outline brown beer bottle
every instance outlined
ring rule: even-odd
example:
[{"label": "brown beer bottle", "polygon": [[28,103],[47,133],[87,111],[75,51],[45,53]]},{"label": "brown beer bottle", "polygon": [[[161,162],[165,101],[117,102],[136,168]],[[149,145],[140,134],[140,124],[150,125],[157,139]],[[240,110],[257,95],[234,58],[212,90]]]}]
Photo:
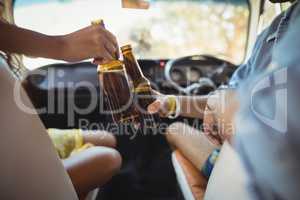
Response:
[{"label": "brown beer bottle", "polygon": [[98,72],[100,84],[104,93],[108,99],[110,111],[112,115],[114,122],[119,123],[131,123],[133,122],[135,123],[139,120],[135,120],[140,116],[133,104],[133,96],[131,92],[125,72],[124,67],[122,62],[118,60],[114,60],[106,64],[99,65],[97,70]]},{"label": "brown beer bottle", "polygon": [[161,150],[167,145],[162,141],[165,141],[163,134],[164,130],[159,126],[160,118],[158,114],[148,114],[147,109],[148,105],[152,103],[155,99],[149,80],[144,76],[138,63],[132,51],[131,45],[127,45],[122,47],[121,48],[123,58],[123,62],[125,66],[125,70],[129,80],[130,84],[133,89],[135,100],[135,106],[139,113],[139,123],[140,127],[138,136],[136,142],[143,145],[139,149],[141,155],[143,159],[137,164],[137,169],[142,171],[147,170],[149,166],[153,166],[150,164],[157,161],[158,155],[161,155]]},{"label": "brown beer bottle", "polygon": [[152,88],[151,89],[150,81],[146,78],[142,72],[140,67],[132,51],[132,49],[131,45],[127,45],[122,47],[121,47],[125,68],[129,81],[132,85],[133,87],[133,91],[135,98],[135,105],[141,116],[140,117],[144,120],[144,124],[146,119],[147,120],[152,123],[158,120],[158,115],[151,115],[147,112],[147,108],[149,104],[150,104],[155,100]]}]

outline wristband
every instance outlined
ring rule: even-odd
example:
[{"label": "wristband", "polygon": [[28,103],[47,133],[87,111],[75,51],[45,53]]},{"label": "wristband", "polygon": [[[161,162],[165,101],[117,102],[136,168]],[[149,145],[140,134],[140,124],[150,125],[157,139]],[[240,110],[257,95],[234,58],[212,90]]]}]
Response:
[{"label": "wristband", "polygon": [[177,118],[180,114],[180,103],[178,97],[174,96],[168,96],[168,101],[170,113],[168,116],[168,118],[173,119]]},{"label": "wristband", "polygon": [[75,130],[71,130],[75,132],[69,134],[74,134],[75,148],[76,149],[81,148],[79,147],[83,146],[84,142],[83,138],[83,134],[81,130],[82,129],[73,129]]},{"label": "wristband", "polygon": [[216,162],[218,158],[220,153],[220,149],[215,149],[209,156],[208,158],[202,167],[201,171],[203,175],[204,175],[207,180],[209,179],[214,167]]}]

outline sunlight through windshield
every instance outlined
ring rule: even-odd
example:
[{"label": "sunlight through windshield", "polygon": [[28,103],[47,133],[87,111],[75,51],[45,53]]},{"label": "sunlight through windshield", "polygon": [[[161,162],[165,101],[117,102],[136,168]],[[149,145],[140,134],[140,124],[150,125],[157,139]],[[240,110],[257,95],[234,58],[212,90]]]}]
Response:
[{"label": "sunlight through windshield", "polygon": [[[237,4],[215,3],[204,1],[201,3],[193,1],[152,1],[150,9],[146,10],[126,9],[122,8],[120,0],[67,0],[63,1],[45,0],[18,0],[15,13],[16,17],[16,23],[21,26],[28,28],[47,34],[60,34],[69,33],[89,25],[91,20],[101,18],[105,19],[106,27],[117,36],[120,45],[131,43],[135,50],[137,57],[143,59],[153,59],[176,58],[189,55],[198,54],[209,54],[222,57],[234,63],[238,64],[242,62],[245,53],[249,12],[246,4]],[[44,59],[34,59],[26,58],[25,63],[28,68],[33,68],[54,62],[53,61]]]}]

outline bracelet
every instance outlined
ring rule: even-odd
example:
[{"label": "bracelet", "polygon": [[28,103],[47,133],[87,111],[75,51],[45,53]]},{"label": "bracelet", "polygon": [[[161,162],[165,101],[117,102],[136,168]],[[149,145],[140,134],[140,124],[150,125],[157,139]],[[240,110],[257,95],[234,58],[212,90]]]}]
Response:
[{"label": "bracelet", "polygon": [[[208,97],[207,98],[207,102],[208,100],[211,96],[212,96],[216,94],[216,91],[212,91],[207,95]],[[214,108],[212,108],[208,105],[208,101],[207,103],[206,101],[206,107],[204,108],[210,111],[214,110],[212,109]]]},{"label": "bracelet", "polygon": [[220,149],[215,149],[209,156],[206,161],[202,167],[201,171],[203,175],[204,175],[207,180],[209,179],[211,175],[216,162],[218,158],[220,153]]},{"label": "bracelet", "polygon": [[72,131],[73,133],[71,134],[74,134],[75,148],[76,149],[80,148],[84,143],[82,130],[80,129],[73,129]]},{"label": "bracelet", "polygon": [[170,115],[169,113],[168,118],[173,119],[177,118],[180,114],[180,102],[178,97],[174,96],[168,96],[168,102],[170,106]]}]

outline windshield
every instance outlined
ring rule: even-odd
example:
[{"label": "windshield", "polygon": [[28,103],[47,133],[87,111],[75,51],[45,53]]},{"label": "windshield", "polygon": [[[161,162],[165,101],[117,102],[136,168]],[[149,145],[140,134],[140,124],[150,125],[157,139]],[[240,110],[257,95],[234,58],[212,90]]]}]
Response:
[{"label": "windshield", "polygon": [[[101,18],[105,20],[106,27],[117,36],[120,46],[129,43],[133,45],[135,53],[139,59],[168,59],[197,54],[207,54],[222,57],[236,64],[242,63],[246,47],[249,11],[247,3],[232,4],[224,2],[198,1],[193,1],[189,0],[183,1],[173,1],[169,0],[159,1],[151,1],[151,5],[149,9],[144,10],[122,8],[121,0],[39,0],[17,0],[15,14],[16,18],[16,23],[20,26],[44,33],[53,35],[69,33],[86,26],[90,24],[91,20]],[[54,62],[46,59],[35,59],[25,58],[25,65],[29,68],[33,68]]]}]

